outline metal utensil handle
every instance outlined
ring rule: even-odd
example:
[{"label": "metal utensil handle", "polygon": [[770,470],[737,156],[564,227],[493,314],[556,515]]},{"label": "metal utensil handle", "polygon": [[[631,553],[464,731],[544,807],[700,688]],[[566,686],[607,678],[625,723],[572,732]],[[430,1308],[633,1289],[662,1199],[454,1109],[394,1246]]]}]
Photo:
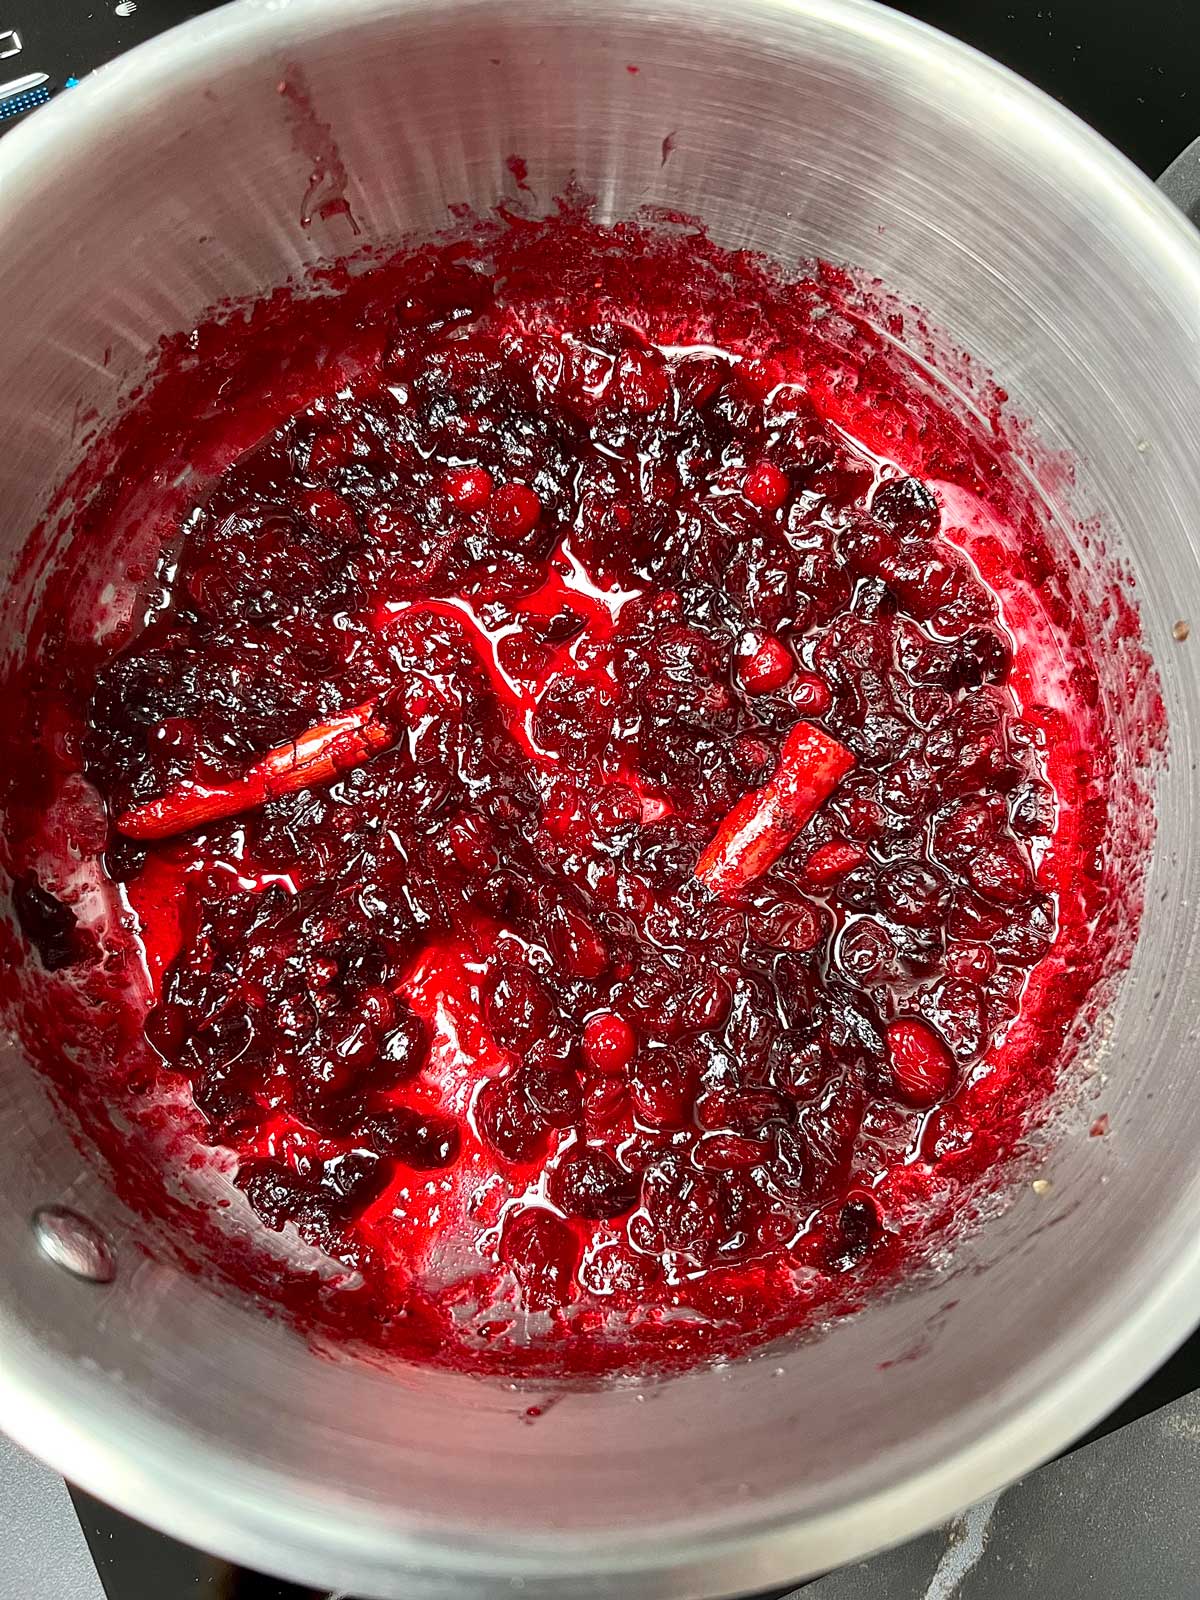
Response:
[{"label": "metal utensil handle", "polygon": [[1200,138],[1197,138],[1169,165],[1156,181],[1163,191],[1196,225],[1200,227]]}]

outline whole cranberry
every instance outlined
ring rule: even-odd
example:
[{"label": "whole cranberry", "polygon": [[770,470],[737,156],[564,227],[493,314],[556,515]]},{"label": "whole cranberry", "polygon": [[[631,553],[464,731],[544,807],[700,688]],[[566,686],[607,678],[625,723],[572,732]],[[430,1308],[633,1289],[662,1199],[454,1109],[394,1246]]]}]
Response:
[{"label": "whole cranberry", "polygon": [[916,1019],[902,1018],[890,1023],[887,1029],[887,1052],[895,1091],[908,1103],[921,1107],[930,1106],[945,1096],[952,1084],[954,1075],[953,1059],[943,1042],[928,1025]]},{"label": "whole cranberry", "polygon": [[501,536],[515,543],[520,543],[534,529],[542,515],[542,503],[538,495],[524,483],[510,482],[500,486],[491,495],[489,514],[492,524]]},{"label": "whole cranberry", "polygon": [[769,461],[761,460],[753,465],[746,473],[743,483],[743,494],[748,501],[759,509],[767,512],[778,510],[787,500],[790,490],[790,484],[786,473]]},{"label": "whole cranberry", "polygon": [[[479,466],[465,466],[447,469],[442,478],[442,490],[457,509],[466,512],[482,509],[492,495],[493,481],[487,470]],[[536,522],[541,503],[529,526]]]},{"label": "whole cranberry", "polygon": [[601,1011],[589,1018],[583,1029],[582,1046],[586,1060],[599,1073],[617,1077],[625,1072],[634,1058],[637,1043],[634,1031],[624,1019],[613,1011]]}]

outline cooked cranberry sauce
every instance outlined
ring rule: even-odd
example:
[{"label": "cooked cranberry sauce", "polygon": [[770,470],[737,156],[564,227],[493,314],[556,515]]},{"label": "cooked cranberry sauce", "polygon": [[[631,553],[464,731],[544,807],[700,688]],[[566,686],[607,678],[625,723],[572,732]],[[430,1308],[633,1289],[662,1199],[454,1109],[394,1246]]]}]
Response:
[{"label": "cooked cranberry sauce", "polygon": [[484,275],[462,268],[395,309],[379,371],[316,399],[226,470],[163,559],[143,630],[98,673],[85,764],[118,823],[105,865],[143,914],[145,942],[165,969],[146,1033],[169,1067],[185,1075],[214,1140],[238,1152],[237,1182],[264,1223],[448,1307],[494,1303],[498,1333],[523,1309],[560,1323],[680,1307],[717,1319],[759,1296],[773,1315],[800,1267],[851,1273],[899,1227],[873,1192],[881,1176],[919,1156],[929,1111],[971,1077],[1018,1012],[1028,973],[1055,940],[1055,900],[1037,884],[1037,854],[1055,828],[1055,798],[1008,688],[1012,651],[995,596],[942,534],[937,496],[823,419],[786,351],[654,345],[626,315],[532,327]]},{"label": "cooked cranberry sauce", "polygon": [[[1089,996],[1127,943],[1137,904],[1110,876],[1111,737],[1087,619],[1003,448],[1002,422],[961,419],[894,342],[911,327],[833,268],[792,279],[683,225],[601,227],[567,203],[538,223],[506,212],[432,245],[329,271],[309,291],[233,311],[168,346],[147,392],[70,485],[73,551],[40,599],[27,662],[0,699],[0,843],[24,940],[4,1001],[134,1205],[169,1221],[184,1261],[280,1304],[313,1333],[493,1373],[600,1372],[725,1356],[860,1300],[920,1261],[1000,1178],[1085,1029]],[[1114,586],[1110,613],[1136,647],[1136,622]]]}]

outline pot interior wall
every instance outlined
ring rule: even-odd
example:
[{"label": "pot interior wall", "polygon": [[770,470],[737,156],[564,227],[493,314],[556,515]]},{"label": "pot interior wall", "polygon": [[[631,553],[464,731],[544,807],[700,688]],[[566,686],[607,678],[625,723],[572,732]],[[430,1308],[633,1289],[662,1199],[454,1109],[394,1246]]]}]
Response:
[{"label": "pot interior wall", "polygon": [[[388,1374],[316,1357],[282,1324],[137,1251],[147,1225],[125,1214],[61,1128],[10,1040],[0,1070],[3,1387],[13,1430],[104,1495],[199,1542],[357,1592],[438,1592],[446,1570],[526,1574],[565,1591],[599,1568],[628,1569],[625,1592],[728,1592],[798,1576],[861,1552],[977,1496],[1087,1424],[1159,1354],[1197,1268],[1200,1098],[1194,1091],[1198,875],[1190,766],[1197,711],[1194,672],[1170,628],[1200,597],[1191,521],[1200,502],[1200,455],[1195,451],[1200,304],[1188,241],[1086,142],[1057,149],[1054,126],[1009,80],[864,7],[699,3],[300,3],[278,9],[253,4],[192,25],[190,54],[159,40],[19,131],[0,224],[0,501],[8,562],[79,453],[74,421],[91,404],[106,418],[165,331],[188,327],[214,301],[259,292],[358,243],[444,227],[451,201],[486,208],[514,190],[505,157],[521,154],[542,204],[576,180],[610,217],[655,204],[702,215],[719,242],[753,245],[788,263],[813,254],[872,270],[998,376],[1048,452],[1064,448],[1079,465],[1075,489],[1060,472],[1045,487],[1065,532],[1086,511],[1136,570],[1147,639],[1160,668],[1173,736],[1143,938],[1092,1063],[1104,1067],[1111,1138],[1089,1140],[1083,1112],[1064,1122],[1042,1164],[1054,1194],[1021,1193],[939,1276],[796,1348],[660,1385],[568,1394],[526,1426],[531,1394],[436,1373]],[[44,1200],[68,1201],[102,1220],[117,1243],[118,1280],[99,1290],[55,1273],[35,1255],[26,1219]],[[299,220],[312,169],[341,161],[359,240],[338,212],[304,229]],[[793,1530],[745,1556],[730,1541],[784,1519]],[[276,89],[283,76],[305,85],[311,116]],[[954,1484],[925,1475],[967,1450]]]}]

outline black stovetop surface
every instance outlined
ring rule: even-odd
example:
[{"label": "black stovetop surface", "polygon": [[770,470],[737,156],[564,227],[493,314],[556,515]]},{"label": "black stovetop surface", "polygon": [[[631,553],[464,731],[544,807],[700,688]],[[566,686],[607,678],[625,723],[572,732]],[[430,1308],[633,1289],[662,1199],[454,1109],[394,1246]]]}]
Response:
[{"label": "black stovetop surface", "polygon": [[[1200,32],[1198,0],[1041,0],[929,0],[897,7],[973,44],[1041,86],[1105,135],[1154,177],[1200,132],[1200,94],[1195,71]],[[210,0],[109,0],[0,0],[0,130],[19,118],[4,118],[5,85],[28,74],[46,74],[45,89],[53,96],[97,66],[185,19],[217,7]],[[74,1489],[71,1494],[109,1600],[323,1600],[317,1592],[239,1569],[168,1540]],[[1096,1461],[1085,1445],[1127,1429],[1130,1466],[1146,1442],[1128,1425],[1200,1388],[1200,1337],[1197,1333],[1148,1383],[1075,1447],[1079,1461]],[[1073,1573],[1046,1573],[1028,1586],[1017,1577],[995,1593],[1022,1600],[1045,1594],[1085,1593],[1104,1600],[1123,1592],[1082,1571],[1077,1556]],[[849,1571],[854,1591],[899,1600],[899,1564],[881,1558]],[[1128,1540],[1148,1539],[1151,1527],[1130,1481]],[[1109,1475],[1122,1472],[1120,1437],[1111,1439],[1102,1469]],[[1041,1529],[1017,1535],[1031,1548],[1017,1552],[1031,1568]],[[947,1597],[960,1591],[945,1586],[940,1565],[927,1593]],[[1200,1490],[1200,1457],[1193,1489]],[[1194,1588],[1177,1593],[1200,1593],[1199,1575]]]}]

